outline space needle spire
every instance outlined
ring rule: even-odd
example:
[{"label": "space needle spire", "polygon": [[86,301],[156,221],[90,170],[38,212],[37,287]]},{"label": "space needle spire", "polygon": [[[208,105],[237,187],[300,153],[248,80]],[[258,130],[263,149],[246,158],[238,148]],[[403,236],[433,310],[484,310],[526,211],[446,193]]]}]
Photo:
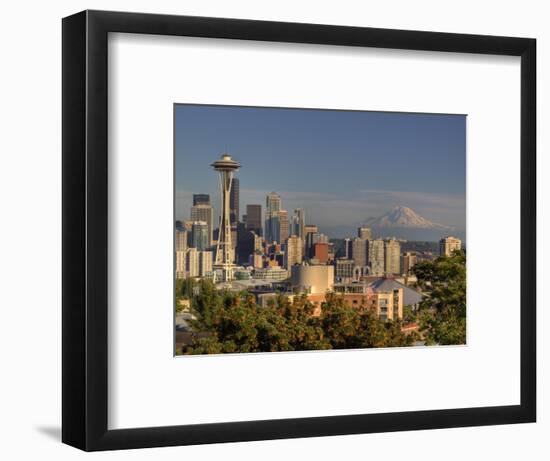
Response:
[{"label": "space needle spire", "polygon": [[233,260],[234,253],[231,236],[230,209],[230,196],[234,172],[240,168],[240,164],[231,158],[228,153],[224,153],[219,160],[215,161],[211,165],[215,171],[219,172],[220,182],[221,202],[220,221],[214,268],[220,270],[222,274],[221,281],[225,282],[233,280],[233,271],[234,267]]}]

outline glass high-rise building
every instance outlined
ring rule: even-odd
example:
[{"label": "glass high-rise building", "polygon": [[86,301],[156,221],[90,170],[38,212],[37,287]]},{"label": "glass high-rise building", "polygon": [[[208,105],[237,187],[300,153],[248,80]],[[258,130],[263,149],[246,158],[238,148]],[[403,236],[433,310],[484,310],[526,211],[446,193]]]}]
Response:
[{"label": "glass high-rise building", "polygon": [[211,205],[210,199],[210,195],[208,194],[193,194],[193,206],[200,205]]},{"label": "glass high-rise building", "polygon": [[240,183],[239,178],[233,177],[231,185],[230,196],[230,221],[232,224],[238,222],[240,217],[240,211],[239,207],[240,197]]},{"label": "glass high-rise building", "polygon": [[281,199],[278,193],[272,192],[266,196],[266,209],[265,232],[265,238],[268,243],[277,242],[281,243],[280,232],[280,221]]},{"label": "glass high-rise building", "polygon": [[202,203],[192,206],[190,215],[192,222],[201,221],[206,223],[208,228],[208,245],[209,247],[213,239],[213,224],[214,220],[213,215],[213,209],[211,205]]},{"label": "glass high-rise building", "polygon": [[293,219],[293,228],[291,232],[292,234],[297,236],[304,240],[305,240],[305,213],[303,209],[295,209]]},{"label": "glass high-rise building", "polygon": [[281,243],[285,243],[288,238],[290,234],[289,233],[289,225],[288,212],[285,210],[280,210],[279,214],[280,232],[279,230],[280,239]]},{"label": "glass high-rise building", "polygon": [[205,251],[210,245],[210,241],[209,237],[208,226],[206,222],[202,221],[195,221],[192,225],[192,247],[200,251]]},{"label": "glass high-rise building", "polygon": [[254,231],[257,235],[261,236],[263,235],[262,228],[262,209],[261,205],[257,204],[248,204],[246,207],[246,228],[249,230]]}]

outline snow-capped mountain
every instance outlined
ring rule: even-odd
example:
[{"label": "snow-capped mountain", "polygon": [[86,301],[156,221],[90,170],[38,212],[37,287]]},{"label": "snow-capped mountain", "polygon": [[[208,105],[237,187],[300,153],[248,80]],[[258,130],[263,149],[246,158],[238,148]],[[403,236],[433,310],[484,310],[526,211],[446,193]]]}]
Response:
[{"label": "snow-capped mountain", "polygon": [[393,228],[429,229],[436,230],[451,230],[450,227],[430,221],[416,213],[415,211],[410,208],[402,206],[399,206],[394,208],[387,213],[381,216],[367,219],[364,225],[382,229]]}]

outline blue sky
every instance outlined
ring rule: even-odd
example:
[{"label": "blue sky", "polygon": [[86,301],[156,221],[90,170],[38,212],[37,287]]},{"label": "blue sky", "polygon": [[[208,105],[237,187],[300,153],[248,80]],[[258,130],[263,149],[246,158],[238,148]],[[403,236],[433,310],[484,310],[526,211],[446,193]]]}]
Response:
[{"label": "blue sky", "polygon": [[176,219],[188,219],[192,193],[210,193],[217,206],[219,199],[217,176],[209,165],[226,150],[243,166],[237,174],[240,180],[242,213],[247,203],[265,204],[265,195],[272,190],[281,194],[284,208],[290,211],[298,207],[306,209],[306,222],[319,225],[324,232],[342,234],[347,225],[351,231],[368,217],[381,215],[397,205],[408,206],[427,219],[463,230],[465,226],[465,145],[466,116],[458,115],[264,108],[224,106],[187,105],[175,105],[176,193]]}]

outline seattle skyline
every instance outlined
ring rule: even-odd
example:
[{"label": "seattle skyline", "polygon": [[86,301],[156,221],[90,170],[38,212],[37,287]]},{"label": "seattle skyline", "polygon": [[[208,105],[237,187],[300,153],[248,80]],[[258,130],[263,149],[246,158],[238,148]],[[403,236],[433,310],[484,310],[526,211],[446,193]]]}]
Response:
[{"label": "seattle skyline", "polygon": [[429,220],[455,228],[460,235],[465,229],[465,141],[466,117],[462,115],[343,111],[194,105],[175,105],[176,219],[188,220],[194,192],[210,194],[215,211],[215,217],[219,215],[219,181],[209,166],[210,160],[227,151],[244,166],[237,175],[240,181],[240,202],[243,213],[247,204],[264,204],[266,195],[273,191],[279,193],[286,209],[302,208],[306,210],[306,222],[318,225],[321,231],[336,237],[342,237],[368,218],[379,216],[397,206],[410,207]]}]

